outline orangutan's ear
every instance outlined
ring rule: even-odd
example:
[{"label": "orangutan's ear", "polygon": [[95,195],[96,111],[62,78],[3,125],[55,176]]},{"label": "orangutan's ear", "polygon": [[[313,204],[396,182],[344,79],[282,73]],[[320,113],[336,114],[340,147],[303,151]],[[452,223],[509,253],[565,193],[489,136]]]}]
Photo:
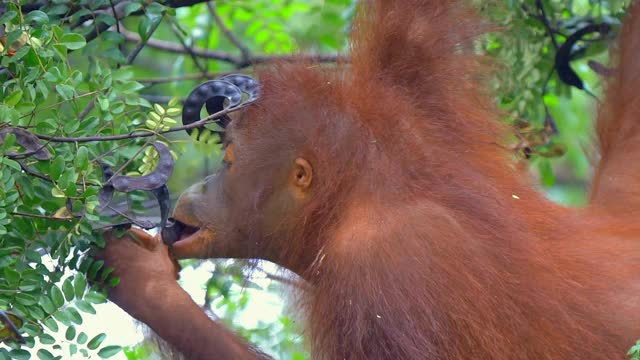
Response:
[{"label": "orangutan's ear", "polygon": [[293,185],[303,192],[309,189],[312,183],[313,174],[313,170],[311,164],[306,160],[302,158],[296,158],[294,165],[293,171],[292,178]]}]

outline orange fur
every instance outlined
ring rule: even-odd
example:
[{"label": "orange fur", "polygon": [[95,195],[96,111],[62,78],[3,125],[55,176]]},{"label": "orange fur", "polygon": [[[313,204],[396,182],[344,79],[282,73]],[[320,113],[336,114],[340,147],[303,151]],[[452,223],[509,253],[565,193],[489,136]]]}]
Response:
[{"label": "orange fur", "polygon": [[264,97],[234,128],[234,136],[251,145],[237,158],[237,168],[248,176],[278,168],[282,160],[271,155],[284,152],[309,158],[315,169],[314,197],[303,213],[293,219],[291,236],[264,241],[265,246],[281,245],[289,265],[313,263],[303,274],[314,286],[301,300],[308,315],[309,337],[315,359],[621,359],[640,334],[640,221],[640,169],[635,158],[640,155],[640,62],[640,5],[635,6],[621,38],[618,72],[598,124],[603,159],[597,175],[592,205],[585,209],[568,209],[547,200],[513,164],[504,146],[508,134],[483,87],[483,60],[470,51],[473,39],[488,29],[463,1],[379,0],[367,2],[355,25],[351,66],[342,65],[330,71],[309,65],[284,65],[260,72]]}]

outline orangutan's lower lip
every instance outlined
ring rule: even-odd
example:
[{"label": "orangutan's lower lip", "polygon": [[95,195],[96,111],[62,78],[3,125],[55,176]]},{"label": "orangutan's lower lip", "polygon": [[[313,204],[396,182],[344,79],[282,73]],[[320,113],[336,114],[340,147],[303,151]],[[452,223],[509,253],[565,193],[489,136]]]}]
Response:
[{"label": "orangutan's lower lip", "polygon": [[200,228],[183,223],[178,220],[174,219],[169,219],[169,223],[166,227],[161,230],[161,236],[163,243],[170,246],[179,241],[182,241],[188,238],[197,232]]},{"label": "orangutan's lower lip", "polygon": [[179,239],[176,241],[182,241],[194,235],[199,231],[200,231],[200,228],[187,225],[185,225],[181,234],[180,235]]}]

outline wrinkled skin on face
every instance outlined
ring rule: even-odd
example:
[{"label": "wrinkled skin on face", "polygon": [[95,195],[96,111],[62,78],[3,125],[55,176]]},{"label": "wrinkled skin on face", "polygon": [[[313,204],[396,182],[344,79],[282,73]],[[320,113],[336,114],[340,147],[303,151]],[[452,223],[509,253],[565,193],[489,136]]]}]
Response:
[{"label": "wrinkled skin on face", "polygon": [[306,159],[299,157],[286,158],[279,168],[266,169],[262,172],[256,171],[243,154],[244,139],[240,136],[234,137],[233,126],[226,135],[225,152],[222,169],[202,182],[192,186],[180,196],[172,218],[184,226],[177,242],[171,246],[171,253],[178,258],[249,258],[257,256],[286,266],[286,260],[280,258],[280,250],[277,241],[265,241],[266,237],[275,238],[290,231],[290,225],[284,220],[301,210],[310,194],[312,186],[313,170],[311,164]]}]

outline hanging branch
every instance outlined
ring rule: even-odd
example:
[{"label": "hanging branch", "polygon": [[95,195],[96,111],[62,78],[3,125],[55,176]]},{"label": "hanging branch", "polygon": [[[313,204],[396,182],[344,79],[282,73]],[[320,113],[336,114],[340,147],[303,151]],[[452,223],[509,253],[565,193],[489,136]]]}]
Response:
[{"label": "hanging branch", "polygon": [[146,39],[141,39],[135,47],[129,54],[126,60],[126,64],[132,64],[135,59],[147,43],[153,34],[157,29],[165,15],[164,11],[159,19],[155,20],[148,32]]},{"label": "hanging branch", "polygon": [[198,58],[193,51],[193,45],[188,45],[185,38],[183,37],[178,24],[174,21],[172,21],[171,28],[172,31],[180,43],[188,53],[194,64],[200,71],[202,73],[206,73],[207,71],[206,67],[201,64]]},{"label": "hanging branch", "polygon": [[544,6],[541,0],[536,0],[536,5],[540,13],[540,14],[537,18],[541,21],[551,39],[554,49],[558,50],[558,45],[557,41],[555,37],[555,32],[550,23],[545,11]]}]

